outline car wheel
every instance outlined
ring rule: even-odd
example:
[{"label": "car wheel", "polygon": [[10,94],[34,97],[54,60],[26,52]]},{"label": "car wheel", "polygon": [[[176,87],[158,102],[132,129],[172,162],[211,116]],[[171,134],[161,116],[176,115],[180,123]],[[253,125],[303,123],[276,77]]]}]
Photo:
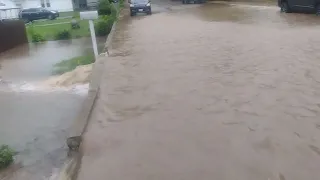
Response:
[{"label": "car wheel", "polygon": [[49,15],[48,18],[49,20],[53,20],[55,18],[51,15]]},{"label": "car wheel", "polygon": [[23,19],[24,23],[29,23],[31,21],[29,19],[25,18]]},{"label": "car wheel", "polygon": [[131,16],[135,16],[135,13],[131,12],[130,15]]},{"label": "car wheel", "polygon": [[281,12],[288,13],[290,13],[290,9],[288,3],[284,1],[281,3]]},{"label": "car wheel", "polygon": [[320,4],[316,5],[316,15],[319,16],[320,16]]},{"label": "car wheel", "polygon": [[182,0],[182,4],[186,4],[186,1],[184,0]]}]

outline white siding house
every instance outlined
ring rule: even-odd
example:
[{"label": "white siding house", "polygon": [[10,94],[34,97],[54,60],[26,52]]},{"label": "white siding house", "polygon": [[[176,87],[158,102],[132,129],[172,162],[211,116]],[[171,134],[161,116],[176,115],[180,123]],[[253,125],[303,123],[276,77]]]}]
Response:
[{"label": "white siding house", "polygon": [[25,9],[25,8],[29,8],[44,7],[44,8],[49,9],[56,10],[60,12],[73,11],[73,7],[72,0],[15,0],[16,4],[22,8]]},{"label": "white siding house", "polygon": [[95,8],[97,4],[98,0],[0,0],[0,20],[3,19],[7,19],[18,18],[19,9],[34,8],[43,7],[50,10],[56,10],[60,12],[64,12],[76,10],[85,10]]},{"label": "white siding house", "polygon": [[18,18],[19,9],[16,5],[15,3],[10,0],[0,0],[0,20],[5,19],[13,19]]}]

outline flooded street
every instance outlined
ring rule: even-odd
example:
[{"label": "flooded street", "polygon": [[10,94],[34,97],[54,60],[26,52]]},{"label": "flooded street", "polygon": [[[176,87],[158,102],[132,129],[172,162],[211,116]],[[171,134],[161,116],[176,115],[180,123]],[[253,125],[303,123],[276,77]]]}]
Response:
[{"label": "flooded street", "polygon": [[68,148],[65,143],[68,134],[68,130],[80,109],[85,97],[84,95],[80,95],[68,93],[41,93],[28,92],[24,93],[0,93],[0,102],[3,103],[0,110],[1,116],[0,139],[1,144],[8,144],[18,152],[16,159],[16,163],[19,163],[18,167],[24,167],[21,169],[13,169],[18,171],[9,179],[15,180],[26,179],[42,180],[47,177],[64,163],[64,161],[67,155]]},{"label": "flooded street", "polygon": [[[69,88],[61,87],[55,84],[51,87],[44,83],[47,80],[52,76],[53,66],[58,62],[82,55],[91,51],[92,46],[90,38],[84,38],[70,41],[51,41],[41,44],[28,44],[0,54],[0,112],[1,116],[0,121],[0,144],[7,144],[18,152],[15,160],[16,164],[13,168],[9,168],[9,172],[14,172],[11,176],[7,176],[8,172],[0,173],[0,180],[6,176],[5,180],[40,180],[47,179],[61,167],[67,155],[68,148],[66,144],[66,139],[69,134],[68,130],[76,117],[87,94],[88,85],[75,85]],[[105,38],[100,38],[98,41],[99,46],[103,46],[105,42]]]},{"label": "flooded street", "polygon": [[116,180],[148,180],[178,179],[189,180],[199,179],[252,180],[256,179],[271,180],[318,180],[320,175],[320,91],[320,40],[318,36],[320,28],[320,18],[310,14],[281,14],[278,7],[241,4],[221,4],[209,3],[204,5],[175,5],[170,10],[148,16],[126,17],[118,24],[111,55],[106,62],[101,88],[101,92],[85,137],[85,147],[79,179],[86,180],[93,177],[97,180],[109,179]]},{"label": "flooded street", "polygon": [[[43,80],[51,76],[52,76],[54,66],[56,63],[92,52],[92,44],[90,38],[80,38],[82,39],[77,39],[62,41],[50,41],[42,43],[34,44],[26,44],[0,54],[0,79],[3,79],[7,81],[19,82],[22,81],[36,81]],[[104,48],[105,37],[101,38],[97,38],[97,42],[100,49]]]}]

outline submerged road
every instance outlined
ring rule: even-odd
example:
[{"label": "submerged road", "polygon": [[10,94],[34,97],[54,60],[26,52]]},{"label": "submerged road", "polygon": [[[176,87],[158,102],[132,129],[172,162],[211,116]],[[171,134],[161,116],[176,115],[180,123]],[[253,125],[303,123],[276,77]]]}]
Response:
[{"label": "submerged road", "polygon": [[149,16],[125,17],[119,22],[111,53],[111,58],[106,59],[105,70],[101,84],[101,92],[93,113],[85,138],[82,166],[78,179],[113,180],[213,180],[318,180],[320,175],[320,63],[319,17],[305,14],[280,14],[278,7],[242,4],[208,4],[202,5],[191,5],[185,8],[180,5],[173,6],[171,10]]}]

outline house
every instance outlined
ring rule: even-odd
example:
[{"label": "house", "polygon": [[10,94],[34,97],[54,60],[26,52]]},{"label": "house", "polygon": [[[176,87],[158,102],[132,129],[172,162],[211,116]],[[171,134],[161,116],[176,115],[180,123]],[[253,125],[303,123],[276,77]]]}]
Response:
[{"label": "house", "polygon": [[15,3],[9,0],[0,0],[0,20],[7,19],[13,19],[18,18],[19,9],[21,9],[17,7]]},{"label": "house", "polygon": [[5,4],[7,7],[9,4],[10,8],[13,5],[18,8],[24,9],[29,8],[33,8],[42,7],[48,9],[56,10],[60,12],[64,12],[76,10],[90,9],[91,7],[95,7],[98,1],[99,0],[0,0],[0,4]]},{"label": "house", "polygon": [[43,7],[43,8],[55,10],[62,12],[71,11],[73,11],[73,5],[72,0],[14,0],[17,6],[24,9],[29,8]]}]

